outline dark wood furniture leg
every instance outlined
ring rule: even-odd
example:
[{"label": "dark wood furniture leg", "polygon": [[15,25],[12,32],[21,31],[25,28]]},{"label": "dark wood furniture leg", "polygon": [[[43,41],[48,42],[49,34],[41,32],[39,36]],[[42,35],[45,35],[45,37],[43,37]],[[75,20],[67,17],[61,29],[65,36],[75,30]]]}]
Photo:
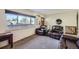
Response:
[{"label": "dark wood furniture leg", "polygon": [[9,38],[8,42],[10,46],[10,48],[13,48],[13,34],[10,35],[10,40]]}]

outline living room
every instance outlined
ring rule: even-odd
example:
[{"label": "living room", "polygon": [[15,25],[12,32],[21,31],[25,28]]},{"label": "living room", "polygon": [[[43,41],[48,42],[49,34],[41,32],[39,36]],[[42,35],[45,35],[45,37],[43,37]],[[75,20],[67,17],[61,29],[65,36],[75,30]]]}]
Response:
[{"label": "living room", "polygon": [[[79,48],[77,47],[78,45],[76,43],[79,42],[78,39],[78,26],[79,20],[78,22],[79,18],[78,20],[79,14],[78,16],[79,11],[78,13],[79,10],[71,9],[0,9],[0,32],[1,36],[4,35],[5,37],[5,33],[7,36],[7,33],[13,34],[12,35],[13,40],[11,42],[11,40],[8,42],[8,40],[1,39],[0,46],[1,48],[5,48],[6,50],[7,46],[9,49],[10,47],[11,44],[11,48],[16,49],[14,48],[19,49],[26,49],[24,48],[29,49],[61,49],[61,48],[65,49],[69,48],[67,49],[72,49],[77,48],[75,49]],[[51,35],[50,33],[52,29],[52,28],[55,24],[55,26],[59,26],[63,27],[62,34],[61,34],[59,38],[59,34],[60,33],[56,34],[55,36],[56,37],[58,37],[58,38],[58,39],[55,39],[53,36],[54,34],[52,33]],[[36,29],[40,28],[41,26],[45,26],[46,30],[46,34],[44,35],[40,35],[45,33],[42,32],[41,34],[37,33],[35,33]],[[26,18],[30,20],[25,21],[21,21],[21,18]],[[67,37],[63,39],[65,41],[62,41],[62,38],[65,37],[66,35]],[[72,42],[72,41],[76,42],[75,41],[77,42],[75,43]],[[11,20],[13,17],[13,21]],[[18,21],[16,20],[14,19],[18,19]],[[10,44],[8,46],[8,43]],[[62,46],[64,47],[59,47]],[[52,38],[51,36],[52,35]],[[57,36],[56,35],[58,35],[58,36]],[[66,40],[67,39],[69,40]]]}]

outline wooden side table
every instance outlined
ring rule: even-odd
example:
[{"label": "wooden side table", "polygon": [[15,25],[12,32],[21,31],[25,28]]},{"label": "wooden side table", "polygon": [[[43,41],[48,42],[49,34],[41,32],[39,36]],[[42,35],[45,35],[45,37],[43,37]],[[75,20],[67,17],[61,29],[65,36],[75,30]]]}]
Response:
[{"label": "wooden side table", "polygon": [[13,34],[11,33],[3,33],[1,34],[0,35],[0,42],[7,40],[8,40],[8,44],[10,45],[10,48],[13,48]]}]

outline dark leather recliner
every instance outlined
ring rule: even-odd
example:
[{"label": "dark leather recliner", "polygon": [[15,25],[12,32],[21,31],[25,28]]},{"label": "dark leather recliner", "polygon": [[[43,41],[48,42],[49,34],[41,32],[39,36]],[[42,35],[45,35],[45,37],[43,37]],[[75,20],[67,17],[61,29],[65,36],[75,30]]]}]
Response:
[{"label": "dark leather recliner", "polygon": [[52,25],[52,30],[49,32],[48,33],[49,36],[55,39],[58,39],[58,41],[63,33],[63,27],[62,26],[54,25],[53,27]]},{"label": "dark leather recliner", "polygon": [[46,26],[40,26],[40,28],[36,28],[35,33],[39,35],[45,35],[46,33],[46,29],[47,31]]}]

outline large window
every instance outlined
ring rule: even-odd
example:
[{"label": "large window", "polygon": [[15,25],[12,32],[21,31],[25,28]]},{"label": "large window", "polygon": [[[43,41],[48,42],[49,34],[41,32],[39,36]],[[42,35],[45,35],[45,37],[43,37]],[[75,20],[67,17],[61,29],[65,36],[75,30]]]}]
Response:
[{"label": "large window", "polygon": [[11,12],[6,12],[6,17],[8,25],[12,25],[10,26],[15,25],[24,25],[31,24],[35,24],[35,16],[31,16],[18,13],[14,12],[9,11]]}]

